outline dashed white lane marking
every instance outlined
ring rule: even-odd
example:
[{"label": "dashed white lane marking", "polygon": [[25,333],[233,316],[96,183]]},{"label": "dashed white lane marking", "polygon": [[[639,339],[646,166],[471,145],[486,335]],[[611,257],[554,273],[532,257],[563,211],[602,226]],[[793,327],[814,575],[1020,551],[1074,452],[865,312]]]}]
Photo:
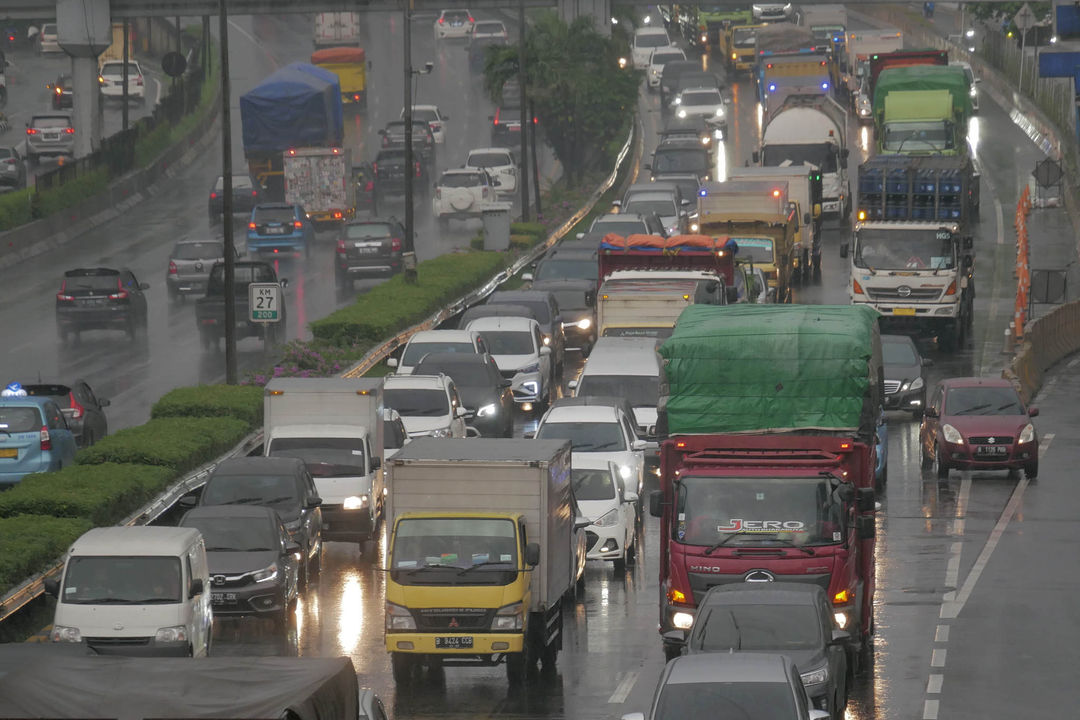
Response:
[{"label": "dashed white lane marking", "polygon": [[608,700],[608,704],[620,704],[625,702],[635,683],[638,676],[638,671],[628,671],[623,677],[616,687],[614,692]]},{"label": "dashed white lane marking", "polygon": [[942,689],[944,676],[940,674],[931,674],[928,681],[926,694],[940,694]]},{"label": "dashed white lane marking", "polygon": [[932,653],[931,661],[930,663],[931,667],[940,668],[945,667],[947,651],[947,648],[935,648]]},{"label": "dashed white lane marking", "polygon": [[929,699],[924,702],[923,720],[938,720],[939,705],[939,701],[935,699],[930,701]]},{"label": "dashed white lane marking", "polygon": [[937,626],[935,634],[934,642],[943,643],[947,643],[949,638],[950,626],[942,624]]}]

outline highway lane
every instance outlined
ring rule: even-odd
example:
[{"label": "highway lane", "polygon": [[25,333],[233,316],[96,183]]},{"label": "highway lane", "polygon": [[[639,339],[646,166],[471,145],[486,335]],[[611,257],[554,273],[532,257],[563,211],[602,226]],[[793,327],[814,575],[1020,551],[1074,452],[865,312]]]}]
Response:
[{"label": "highway lane", "polygon": [[[0,272],[6,303],[0,329],[9,350],[4,375],[22,380],[84,377],[100,395],[113,399],[108,418],[113,429],[145,422],[152,402],[172,387],[224,380],[224,355],[200,350],[191,302],[169,305],[165,284],[168,255],[176,238],[213,236],[220,231],[209,227],[206,211],[207,194],[221,167],[219,145],[215,142],[209,151],[165,185],[147,192],[138,205],[66,246]],[[60,346],[55,329],[54,296],[64,269],[97,265],[130,267],[139,279],[149,283],[150,330],[144,341],[131,345],[120,333],[88,332],[77,345]],[[470,76],[462,43],[435,46],[430,28],[434,18],[418,17],[414,27],[414,65],[421,68],[426,60],[436,61],[436,71],[418,79],[416,101],[437,103],[449,116],[446,145],[440,149],[440,167],[460,165],[468,149],[490,145],[488,117],[492,106],[483,95],[480,76]],[[308,59],[313,48],[311,16],[239,17],[231,19],[230,56],[233,96],[231,100],[234,168],[244,168],[238,99],[278,66]],[[402,69],[400,16],[372,14],[365,25],[364,46],[372,63],[368,114],[351,119],[348,143],[358,158],[372,159],[378,147],[378,128],[400,115]],[[324,316],[350,299],[335,292],[333,270],[334,234],[321,232],[310,259],[279,260],[279,273],[291,281],[286,292],[288,338],[309,337],[308,322]],[[421,260],[467,246],[481,222],[453,223],[448,233],[439,233],[427,200],[421,195],[416,200],[416,249]],[[237,346],[241,372],[265,367],[270,360],[258,339],[245,339]],[[542,153],[542,172],[549,178],[554,165],[548,152]],[[382,213],[402,216],[403,204],[379,208]],[[357,293],[381,280],[373,279],[356,282]],[[243,233],[237,229],[238,247],[243,248]]]}]

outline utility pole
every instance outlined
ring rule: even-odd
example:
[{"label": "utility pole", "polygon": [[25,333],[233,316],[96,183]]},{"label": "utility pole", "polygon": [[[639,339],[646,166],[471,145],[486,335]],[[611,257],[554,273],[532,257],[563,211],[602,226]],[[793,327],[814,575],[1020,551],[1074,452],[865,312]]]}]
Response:
[{"label": "utility pole", "polygon": [[518,0],[519,39],[518,78],[520,90],[521,137],[519,181],[521,196],[522,221],[528,222],[530,216],[529,199],[528,144],[528,134],[533,131],[529,109],[526,82],[525,16],[523,0]]},{"label": "utility pole", "polygon": [[[530,144],[534,196],[536,213],[538,217],[542,215],[541,193],[538,160],[537,159],[537,149],[536,126],[534,123],[530,129],[530,135],[531,139]],[[535,118],[535,107],[530,100],[530,118]]]},{"label": "utility pole", "polygon": [[[129,42],[129,22],[126,16],[123,20],[123,49],[122,53],[123,63],[123,81],[126,95],[126,91],[128,82],[128,65],[130,53]],[[126,96],[122,108],[122,131],[126,133],[129,127],[129,109]]]},{"label": "utility pole", "polygon": [[417,281],[416,260],[414,241],[414,183],[416,174],[414,167],[412,120],[412,85],[413,71],[411,57],[411,28],[413,5],[413,0],[405,0],[403,39],[404,61],[404,156],[406,180],[405,189],[405,234],[402,260],[405,281],[414,285]]},{"label": "utility pole", "polygon": [[222,158],[223,180],[222,192],[224,247],[224,330],[226,373],[226,383],[232,385],[237,383],[236,331],[235,284],[235,255],[232,220],[232,179],[230,98],[228,28],[226,0],[219,0],[219,29],[221,88]]}]

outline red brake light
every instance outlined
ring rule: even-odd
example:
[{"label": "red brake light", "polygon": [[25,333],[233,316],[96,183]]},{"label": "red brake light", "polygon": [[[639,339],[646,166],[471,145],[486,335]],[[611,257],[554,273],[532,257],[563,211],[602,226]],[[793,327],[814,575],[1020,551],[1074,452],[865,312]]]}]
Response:
[{"label": "red brake light", "polygon": [[676,448],[679,449],[685,449],[686,445],[686,441],[679,441],[677,442],[676,443]]},{"label": "red brake light", "polygon": [[440,24],[444,24],[445,20],[445,18],[441,17],[438,19],[438,23]]},{"label": "red brake light", "polygon": [[[372,164],[373,173],[377,175],[378,164],[376,162]],[[373,182],[369,182],[368,184],[368,188],[366,188],[370,190],[373,189]]]},{"label": "red brake light", "polygon": [[360,96],[357,92],[357,94],[354,94],[354,101],[358,101],[357,102],[360,100]]},{"label": "red brake light", "polygon": [[17,161],[13,158],[9,158],[5,160],[5,163],[9,165],[15,165]]},{"label": "red brake light", "polygon": [[391,238],[391,248],[393,252],[401,251],[402,247],[402,242],[400,238]]},{"label": "red brake light", "polygon": [[[343,219],[343,213],[340,211],[334,211],[333,216],[334,219]],[[297,227],[301,227],[300,223],[297,223]]]},{"label": "red brake light", "polygon": [[39,435],[40,443],[40,451],[48,451],[52,449],[50,435],[47,427],[43,426],[40,431]]},{"label": "red brake light", "polygon": [[37,134],[38,131],[34,128],[27,128],[26,130],[26,134],[29,135],[33,135]]},{"label": "red brake light", "polygon": [[65,128],[65,133],[68,134],[74,134],[75,130],[71,127],[67,127],[69,128]]},{"label": "red brake light", "polygon": [[212,191],[210,194],[210,198],[212,199],[216,199],[217,197],[217,193]]},{"label": "red brake light", "polygon": [[255,222],[249,222],[249,226],[248,224],[249,229],[253,230],[257,229],[255,228],[257,227]]},{"label": "red brake light", "polygon": [[475,21],[473,17],[470,17],[469,20],[470,23],[474,23]]},{"label": "red brake light", "polygon": [[494,125],[499,125],[500,108],[496,107],[495,113],[493,121]]},{"label": "red brake light", "polygon": [[374,182],[370,180],[366,183],[365,187],[365,191],[368,192],[372,192],[374,188]]},{"label": "red brake light", "polygon": [[437,187],[435,189],[436,199],[441,199],[442,195],[441,188]]},{"label": "red brake light", "polygon": [[118,278],[117,283],[117,292],[113,293],[108,296],[109,299],[127,299],[128,295],[127,291],[123,289],[122,283]]},{"label": "red brake light", "polygon": [[178,270],[177,266],[175,262],[170,260],[169,265],[169,271],[168,271],[170,275],[174,275],[178,274]]},{"label": "red brake light", "polygon": [[251,193],[252,197],[256,197],[257,195],[257,191],[253,189]]},{"label": "red brake light", "polygon": [[414,162],[415,173],[416,177],[420,177],[421,175],[421,167],[419,162]]},{"label": "red brake light", "polygon": [[300,221],[294,221],[293,225],[294,225],[295,228],[299,229],[303,227],[303,223]]},{"label": "red brake light", "polygon": [[76,400],[73,393],[69,393],[70,402],[70,406],[73,410],[72,417],[77,419],[83,417],[85,410],[83,406]]},{"label": "red brake light", "polygon": [[345,241],[340,237],[337,241],[336,250],[338,253],[343,254],[346,252]]}]

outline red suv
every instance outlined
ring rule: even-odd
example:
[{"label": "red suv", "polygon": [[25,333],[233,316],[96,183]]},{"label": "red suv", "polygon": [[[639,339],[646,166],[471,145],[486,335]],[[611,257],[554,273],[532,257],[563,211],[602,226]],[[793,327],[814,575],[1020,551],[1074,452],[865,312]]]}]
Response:
[{"label": "red suv", "polygon": [[1038,415],[1038,408],[1026,407],[1010,382],[999,378],[969,378],[949,378],[938,383],[928,404],[920,428],[921,457],[924,468],[935,464],[939,478],[946,478],[951,470],[1009,470],[1011,475],[1022,468],[1027,479],[1036,479],[1038,471],[1038,436],[1030,419]]}]

